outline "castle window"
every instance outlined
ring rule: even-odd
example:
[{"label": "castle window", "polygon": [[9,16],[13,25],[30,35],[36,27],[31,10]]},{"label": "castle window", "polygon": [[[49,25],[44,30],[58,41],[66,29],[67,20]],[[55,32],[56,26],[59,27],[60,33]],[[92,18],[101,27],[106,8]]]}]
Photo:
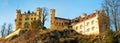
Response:
[{"label": "castle window", "polygon": [[62,24],[63,26],[63,23]]},{"label": "castle window", "polygon": [[56,25],[58,25],[58,22],[56,22]]},{"label": "castle window", "polygon": [[36,20],[36,18],[33,19]]},{"label": "castle window", "polygon": [[21,25],[23,23],[20,22],[17,24]]},{"label": "castle window", "polygon": [[94,20],[92,20],[91,24],[93,25],[94,24]]},{"label": "castle window", "polygon": [[25,20],[29,20],[28,16],[27,18],[26,16]]},{"label": "castle window", "polygon": [[33,15],[36,16],[36,14]]},{"label": "castle window", "polygon": [[89,22],[87,22],[87,26],[89,26]]},{"label": "castle window", "polygon": [[24,25],[25,28],[29,28],[29,22],[25,22]]},{"label": "castle window", "polygon": [[78,28],[78,26],[76,26],[76,31]]},{"label": "castle window", "polygon": [[19,16],[22,17],[22,15]]},{"label": "castle window", "polygon": [[88,27],[87,32],[89,32],[90,31]]},{"label": "castle window", "polygon": [[92,31],[94,31],[94,28],[96,27],[92,27]]},{"label": "castle window", "polygon": [[33,20],[33,18],[30,19]]},{"label": "castle window", "polygon": [[82,25],[80,25],[80,29],[82,29]]},{"label": "castle window", "polygon": [[19,21],[23,21],[22,20],[20,17]]},{"label": "castle window", "polygon": [[30,15],[33,16],[33,14]]}]

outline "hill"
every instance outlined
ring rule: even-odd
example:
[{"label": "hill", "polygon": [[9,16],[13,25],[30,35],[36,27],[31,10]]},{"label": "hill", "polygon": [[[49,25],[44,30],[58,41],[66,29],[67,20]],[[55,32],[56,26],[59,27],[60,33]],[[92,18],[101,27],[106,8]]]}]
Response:
[{"label": "hill", "polygon": [[86,35],[79,34],[75,31],[71,29],[56,30],[51,30],[47,29],[45,30],[33,31],[29,30],[25,31],[25,30],[20,32],[19,35],[16,35],[7,39],[3,39],[5,38],[1,39],[0,43],[118,43],[120,38],[120,31],[116,32],[114,32],[110,30],[107,31],[97,36],[93,35],[88,36]]}]

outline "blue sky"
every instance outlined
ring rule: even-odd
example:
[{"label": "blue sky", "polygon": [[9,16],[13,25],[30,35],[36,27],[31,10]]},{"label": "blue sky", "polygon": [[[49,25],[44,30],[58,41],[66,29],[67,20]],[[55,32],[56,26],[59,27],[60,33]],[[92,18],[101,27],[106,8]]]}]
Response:
[{"label": "blue sky", "polygon": [[[16,9],[21,9],[23,13],[24,12],[30,10],[30,11],[34,11],[35,13],[35,9],[38,7],[47,7],[49,9],[53,8],[56,9],[56,16],[59,17],[72,19],[76,17],[81,15],[83,13],[87,13],[88,14],[92,13],[95,9],[97,10],[101,9],[101,2],[102,4],[103,0],[73,0],[75,1],[71,0],[0,0],[0,27],[1,29],[1,24],[2,26],[5,21],[8,25],[8,23],[12,23],[14,27],[15,25],[14,26],[14,21],[16,14]],[[47,17],[48,19],[46,22],[46,25],[49,29],[49,23],[50,19],[49,21],[49,16]]]}]

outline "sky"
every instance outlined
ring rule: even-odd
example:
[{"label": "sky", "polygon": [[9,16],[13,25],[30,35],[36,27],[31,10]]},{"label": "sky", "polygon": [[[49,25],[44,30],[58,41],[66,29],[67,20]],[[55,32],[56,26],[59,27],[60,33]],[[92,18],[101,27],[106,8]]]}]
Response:
[{"label": "sky", "polygon": [[[104,1],[102,0],[0,0],[0,28],[1,30],[1,25],[6,22],[7,24],[11,23],[13,25],[13,29],[15,26],[15,22],[14,22],[16,15],[16,9],[20,9],[22,13],[29,10],[32,11],[34,11],[34,13],[37,7],[42,7],[40,8],[45,7],[49,9],[55,8],[54,9],[56,10],[56,14],[55,14],[57,17],[66,18],[72,19],[76,17],[82,15],[80,14],[85,13],[89,14],[93,12],[95,10],[100,10],[101,8],[101,3]],[[51,15],[48,15],[47,19],[48,18],[45,25],[48,29],[50,27],[49,23],[50,25],[50,21],[49,16]]]}]

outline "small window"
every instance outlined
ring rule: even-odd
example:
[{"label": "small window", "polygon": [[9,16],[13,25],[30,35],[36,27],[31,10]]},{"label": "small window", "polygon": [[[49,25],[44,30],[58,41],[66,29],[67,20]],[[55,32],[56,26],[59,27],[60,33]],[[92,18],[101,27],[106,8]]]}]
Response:
[{"label": "small window", "polygon": [[33,15],[36,16],[36,14]]},{"label": "small window", "polygon": [[76,31],[78,28],[78,26],[76,26]]},{"label": "small window", "polygon": [[89,28],[88,27],[87,32],[89,32]]},{"label": "small window", "polygon": [[92,20],[91,24],[93,25],[94,24],[94,20]]},{"label": "small window", "polygon": [[36,20],[36,18],[33,19]]},{"label": "small window", "polygon": [[29,22],[25,22],[25,24],[24,22],[25,28],[29,28]]},{"label": "small window", "polygon": [[19,26],[20,25],[23,23],[19,22]]},{"label": "small window", "polygon": [[87,22],[87,26],[89,26],[89,22]]},{"label": "small window", "polygon": [[30,19],[33,20],[33,18]]},{"label": "small window", "polygon": [[25,20],[29,20],[28,16],[27,18],[26,16]]},{"label": "small window", "polygon": [[80,29],[82,29],[82,25],[80,25]]},{"label": "small window", "polygon": [[30,22],[25,22],[25,25],[28,25],[29,23]]},{"label": "small window", "polygon": [[94,31],[94,28],[96,27],[92,27],[92,31]]},{"label": "small window", "polygon": [[21,17],[19,20],[22,21]]},{"label": "small window", "polygon": [[62,24],[63,26],[63,23]]}]

